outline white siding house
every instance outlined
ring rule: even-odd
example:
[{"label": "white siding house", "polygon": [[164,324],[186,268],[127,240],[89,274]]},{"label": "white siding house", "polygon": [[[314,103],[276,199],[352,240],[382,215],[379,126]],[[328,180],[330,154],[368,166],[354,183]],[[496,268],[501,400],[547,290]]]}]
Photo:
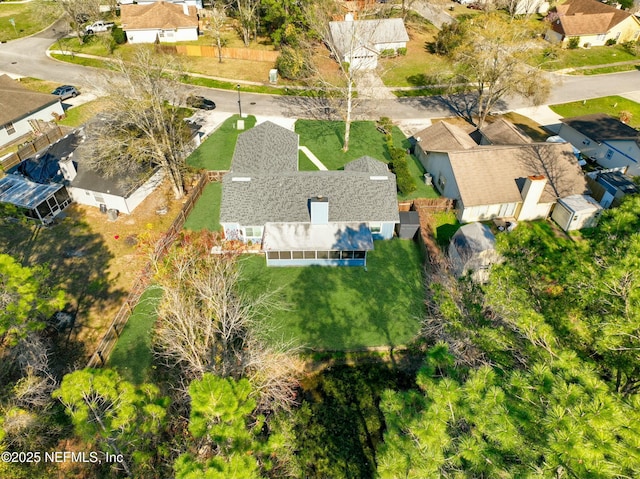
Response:
[{"label": "white siding house", "polygon": [[577,117],[562,119],[561,127],[558,134],[569,142],[586,156],[590,157],[603,167],[608,169],[617,168],[623,168],[625,174],[633,176],[640,175],[640,132],[616,119],[604,114],[593,114]]},{"label": "white siding house", "polygon": [[0,75],[0,115],[0,147],[22,141],[29,135],[34,132],[32,125],[34,121],[52,122],[56,116],[64,116],[64,110],[59,98],[53,95],[36,92],[26,89],[17,81],[12,79],[6,75]]},{"label": "white siding house", "polygon": [[199,29],[199,21],[196,7],[185,4],[180,5],[161,1],[142,5],[136,4],[122,5],[121,10],[122,27],[126,34],[128,43],[154,43],[158,41],[162,43],[172,43],[184,41],[193,41],[198,39]]}]

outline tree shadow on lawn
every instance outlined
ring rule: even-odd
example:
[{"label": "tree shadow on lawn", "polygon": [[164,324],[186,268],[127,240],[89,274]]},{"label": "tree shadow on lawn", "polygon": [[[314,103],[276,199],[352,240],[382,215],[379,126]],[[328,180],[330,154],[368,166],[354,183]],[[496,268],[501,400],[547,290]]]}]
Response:
[{"label": "tree shadow on lawn", "polygon": [[68,304],[65,310],[73,314],[73,324],[54,335],[54,362],[59,372],[63,372],[76,363],[82,362],[92,353],[107,324],[101,313],[119,303],[126,292],[112,289],[107,274],[109,263],[113,256],[105,244],[103,238],[92,230],[91,226],[77,215],[72,206],[67,212],[69,216],[50,227],[39,227],[30,222],[5,223],[0,234],[0,250],[13,256],[26,266],[47,265],[50,272],[48,285],[51,289],[63,289]]},{"label": "tree shadow on lawn", "polygon": [[418,333],[420,319],[423,313],[422,299],[423,293],[420,251],[413,242],[403,240],[375,241],[376,251],[369,253],[366,272],[363,267],[324,267],[318,266],[301,268],[297,276],[291,301],[295,309],[295,317],[299,322],[297,329],[307,346],[313,349],[340,350],[363,349],[382,346],[394,347],[409,343]]}]

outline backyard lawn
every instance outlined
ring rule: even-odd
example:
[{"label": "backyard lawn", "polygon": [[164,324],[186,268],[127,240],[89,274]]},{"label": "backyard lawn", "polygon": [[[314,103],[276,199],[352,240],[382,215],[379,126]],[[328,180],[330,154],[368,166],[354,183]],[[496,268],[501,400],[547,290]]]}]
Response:
[{"label": "backyard lawn", "polygon": [[161,288],[151,288],[147,289],[142,295],[120,336],[116,345],[106,365],[115,369],[128,381],[139,384],[149,381],[149,374],[153,359],[153,355],[151,343],[151,334],[157,316],[156,309],[162,294]]},{"label": "backyard lawn", "polygon": [[[300,144],[308,147],[328,169],[333,170],[341,169],[345,164],[362,156],[367,155],[387,163],[390,159],[384,135],[377,130],[375,122],[369,121],[358,121],[351,123],[350,146],[347,152],[342,151],[344,135],[344,122],[336,121],[296,120],[295,131],[300,135]],[[424,184],[423,178],[424,170],[422,166],[415,157],[411,156],[408,159],[409,168],[416,181],[417,189],[407,197],[399,196],[400,199],[410,199],[420,197],[434,198],[438,195],[433,188]],[[409,148],[409,142],[399,128],[394,127],[392,132],[394,145],[404,148]]]},{"label": "backyard lawn", "polygon": [[238,135],[254,126],[256,121],[255,116],[249,116],[244,118],[245,126],[245,130],[241,131],[236,129],[236,124],[239,118],[237,114],[229,118],[198,147],[187,159],[187,164],[197,169],[214,170],[228,170],[230,167]]},{"label": "backyard lawn", "polygon": [[243,289],[251,295],[266,291],[275,291],[288,307],[268,317],[276,329],[275,336],[287,339],[292,338],[302,346],[318,350],[355,350],[369,347],[406,345],[418,334],[423,308],[424,291],[421,253],[417,244],[413,241],[396,239],[375,242],[375,250],[367,255],[367,271],[359,267],[277,267],[267,268],[262,254],[243,257]]},{"label": "backyard lawn", "polygon": [[566,118],[596,113],[606,113],[618,119],[621,111],[629,111],[632,115],[629,125],[635,128],[640,128],[640,103],[618,96],[609,96],[589,100],[560,104],[549,106],[553,111]]},{"label": "backyard lawn", "polygon": [[194,231],[208,230],[209,231],[221,231],[221,226],[219,223],[220,209],[220,205],[222,194],[222,184],[219,182],[213,182],[206,185],[200,198],[184,224],[184,229]]}]

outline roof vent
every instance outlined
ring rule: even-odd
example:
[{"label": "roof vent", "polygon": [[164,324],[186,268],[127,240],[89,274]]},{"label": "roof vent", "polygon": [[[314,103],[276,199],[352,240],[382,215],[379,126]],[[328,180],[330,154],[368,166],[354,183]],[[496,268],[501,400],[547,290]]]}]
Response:
[{"label": "roof vent", "polygon": [[389,176],[370,176],[370,180],[377,181],[382,181],[390,179],[387,177]]},{"label": "roof vent", "polygon": [[251,178],[249,177],[233,177],[232,180],[234,182],[250,182],[251,180]]}]

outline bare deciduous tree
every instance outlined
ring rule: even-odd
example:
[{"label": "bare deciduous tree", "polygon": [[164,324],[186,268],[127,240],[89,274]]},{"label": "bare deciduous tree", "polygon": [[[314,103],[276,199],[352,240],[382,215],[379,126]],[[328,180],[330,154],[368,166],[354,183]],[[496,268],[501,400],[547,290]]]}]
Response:
[{"label": "bare deciduous tree", "polygon": [[295,399],[297,365],[292,354],[295,349],[286,340],[276,346],[264,339],[268,336],[273,337],[273,331],[265,331],[266,319],[278,305],[271,292],[252,297],[240,291],[239,284],[241,273],[236,254],[230,253],[211,255],[210,249],[214,242],[210,236],[186,237],[159,271],[158,282],[163,291],[163,298],[158,309],[159,317],[154,339],[156,354],[168,363],[178,365],[188,380],[198,378],[208,371],[223,377],[248,378],[260,393],[260,403],[265,408],[290,406]]},{"label": "bare deciduous tree", "polygon": [[116,74],[107,79],[107,92],[109,96],[109,104],[100,121],[88,129],[88,147],[93,151],[88,160],[95,169],[108,176],[128,177],[133,182],[142,180],[140,176],[151,167],[161,167],[169,179],[176,199],[184,195],[183,177],[190,133],[188,126],[183,120],[183,113],[178,107],[182,102],[178,86],[180,66],[176,64],[172,57],[155,53],[151,48],[143,47],[137,51],[132,62],[119,61],[116,65]]},{"label": "bare deciduous tree", "polygon": [[257,15],[260,2],[260,0],[233,0],[233,3],[237,12],[241,32],[243,40],[245,46],[249,46],[252,37],[256,37],[258,17]]},{"label": "bare deciduous tree", "polygon": [[97,19],[100,14],[100,6],[102,2],[101,0],[58,0],[53,3],[59,6],[62,11],[69,22],[70,27],[74,30],[80,42],[83,43],[83,39],[85,34],[83,26],[87,21]]},{"label": "bare deciduous tree", "polygon": [[222,63],[222,46],[221,37],[222,29],[227,19],[227,12],[228,4],[212,2],[210,8],[206,10],[206,23],[216,43],[219,63]]}]

